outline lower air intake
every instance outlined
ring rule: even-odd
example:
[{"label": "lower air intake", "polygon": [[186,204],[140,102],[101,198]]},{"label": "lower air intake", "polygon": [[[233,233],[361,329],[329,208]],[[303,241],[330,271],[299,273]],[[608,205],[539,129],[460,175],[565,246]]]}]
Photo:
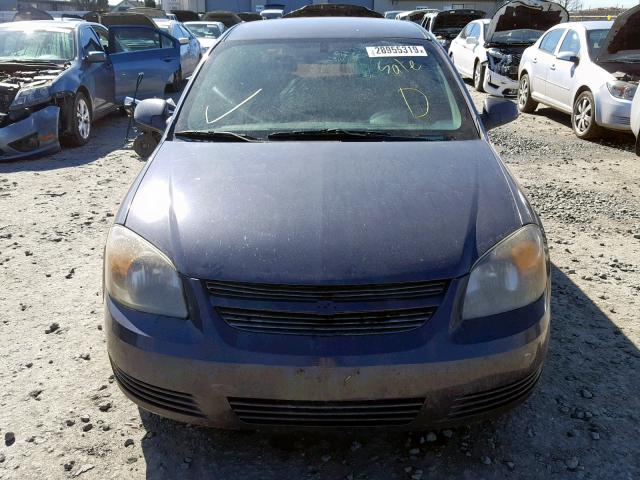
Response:
[{"label": "lower air intake", "polygon": [[228,401],[235,414],[245,423],[257,425],[315,427],[360,427],[397,426],[409,424],[414,420],[420,411],[425,399],[421,398],[358,401],[302,401],[280,400],[229,397]]}]

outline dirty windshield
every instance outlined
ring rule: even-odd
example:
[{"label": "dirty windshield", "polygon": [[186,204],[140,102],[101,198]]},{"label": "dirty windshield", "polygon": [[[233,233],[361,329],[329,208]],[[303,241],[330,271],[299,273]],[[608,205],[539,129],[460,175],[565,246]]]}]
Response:
[{"label": "dirty windshield", "polygon": [[217,24],[186,24],[187,28],[198,38],[204,38],[215,39],[219,37],[222,32]]},{"label": "dirty windshield", "polygon": [[30,60],[57,61],[70,60],[74,58],[74,41],[71,31],[66,29],[44,30],[32,30],[0,29],[0,61],[23,61]]},{"label": "dirty windshield", "polygon": [[277,132],[343,130],[445,140],[478,138],[478,133],[458,84],[430,42],[380,39],[324,40],[264,42],[231,42],[216,49],[216,55],[208,61],[197,77],[187,96],[176,123],[175,132],[224,131],[264,138]]}]

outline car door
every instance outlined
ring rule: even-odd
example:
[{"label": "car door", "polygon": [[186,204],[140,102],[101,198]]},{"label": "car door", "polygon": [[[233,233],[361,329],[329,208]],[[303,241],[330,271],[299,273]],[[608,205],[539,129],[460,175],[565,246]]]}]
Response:
[{"label": "car door", "polygon": [[105,62],[91,63],[87,61],[88,52],[97,51],[104,52],[103,47],[98,37],[92,28],[87,25],[81,25],[78,32],[79,46],[79,58],[81,62],[80,74],[81,76],[80,80],[81,84],[85,86],[89,92],[94,118],[103,114],[112,107],[114,76],[114,72],[112,64],[108,57]]},{"label": "car door", "polygon": [[137,78],[141,72],[143,77],[138,90],[137,98],[163,97],[165,87],[170,77],[180,69],[180,53],[178,41],[160,30],[144,26],[124,26],[110,26],[109,31],[109,54],[114,67],[115,85],[115,99],[118,104],[122,103],[125,96],[132,96],[136,89]]},{"label": "car door", "polygon": [[475,50],[478,48],[484,48],[480,44],[480,24],[476,23],[472,23],[460,51],[461,60],[460,61],[461,69],[465,76],[473,77],[474,61],[475,63],[476,54]]},{"label": "car door", "polygon": [[566,32],[556,53],[555,59],[551,61],[548,72],[546,86],[547,90],[546,95],[550,101],[556,106],[567,111],[571,111],[572,105],[572,97],[571,93],[576,73],[576,69],[579,68],[579,63],[570,57],[580,58],[581,44],[579,35],[577,31],[571,29]]},{"label": "car door", "polygon": [[558,28],[548,31],[542,38],[537,49],[532,54],[531,63],[532,61],[531,84],[532,95],[536,98],[547,101],[547,78],[550,66],[555,62],[555,51],[560,40],[563,36],[565,32],[565,28]]},{"label": "car door", "polygon": [[463,74],[460,68],[460,63],[462,60],[462,49],[464,44],[466,40],[466,36],[471,28],[472,24],[468,24],[452,42],[450,46],[450,55],[459,73]]}]

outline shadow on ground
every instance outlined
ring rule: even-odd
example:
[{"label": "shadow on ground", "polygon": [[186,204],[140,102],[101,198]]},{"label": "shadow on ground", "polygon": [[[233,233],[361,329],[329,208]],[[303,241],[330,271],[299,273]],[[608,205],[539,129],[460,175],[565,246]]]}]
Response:
[{"label": "shadow on ground", "polygon": [[[632,478],[640,469],[637,449],[640,378],[637,374],[640,364],[640,351],[568,276],[554,266],[553,319],[551,347],[541,382],[532,397],[522,406],[498,420],[455,430],[449,439],[440,432],[435,443],[424,442],[424,433],[347,432],[301,433],[230,432],[186,426],[141,411],[142,421],[148,433],[142,443],[149,479],[180,478],[251,479],[315,478],[324,479],[370,479],[411,478],[419,468],[426,478],[501,478],[515,474],[520,478],[566,478],[569,474],[582,478],[601,478],[601,474],[589,475],[604,466],[611,478]],[[567,464],[575,467],[574,460],[579,463],[574,471],[569,471]],[[607,449],[599,448],[605,441]]]}]

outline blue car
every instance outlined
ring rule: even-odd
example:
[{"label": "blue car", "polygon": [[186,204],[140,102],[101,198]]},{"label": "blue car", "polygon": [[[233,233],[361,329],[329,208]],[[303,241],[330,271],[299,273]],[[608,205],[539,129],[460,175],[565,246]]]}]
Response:
[{"label": "blue car", "polygon": [[108,29],[102,25],[81,21],[45,21],[10,22],[0,25],[0,160],[17,159],[58,151],[61,141],[71,146],[85,145],[90,139],[92,122],[123,105],[124,97],[134,95],[139,72],[145,74],[138,90],[138,98],[162,97],[167,82],[180,67],[178,41],[163,32],[144,26],[115,26]]},{"label": "blue car", "polygon": [[504,99],[488,99],[480,115],[438,40],[414,22],[389,22],[383,19],[335,17],[243,23],[226,32],[196,72],[175,111],[163,99],[144,100],[135,110],[136,121],[153,129],[170,122],[159,145],[123,201],[107,240],[104,265],[105,318],[108,352],[116,380],[126,395],[144,409],[182,421],[235,429],[271,427],[368,427],[417,429],[466,423],[502,413],[526,400],[540,378],[548,343],[550,319],[550,265],[544,231],[537,214],[490,144],[485,130],[517,118],[516,104]]}]

